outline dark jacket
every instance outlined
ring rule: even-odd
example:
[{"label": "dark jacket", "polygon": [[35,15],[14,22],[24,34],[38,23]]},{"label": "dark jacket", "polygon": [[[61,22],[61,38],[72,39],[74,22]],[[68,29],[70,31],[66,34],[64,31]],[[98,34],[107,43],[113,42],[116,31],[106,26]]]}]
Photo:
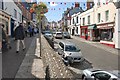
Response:
[{"label": "dark jacket", "polygon": [[23,26],[19,25],[15,30],[15,39],[18,40],[23,40],[25,37],[25,32]]}]

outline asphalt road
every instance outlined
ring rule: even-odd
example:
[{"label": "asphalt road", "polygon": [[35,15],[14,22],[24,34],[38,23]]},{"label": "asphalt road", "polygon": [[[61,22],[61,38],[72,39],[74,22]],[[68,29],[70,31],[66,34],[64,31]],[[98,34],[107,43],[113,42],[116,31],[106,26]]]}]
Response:
[{"label": "asphalt road", "polygon": [[[112,70],[119,70],[120,68],[119,69],[120,63],[119,65],[118,59],[120,62],[120,55],[119,57],[116,53],[105,50],[106,48],[104,49],[103,47],[102,49],[96,46],[93,46],[88,43],[84,42],[85,41],[80,41],[78,38],[78,40],[73,38],[71,39],[55,39],[55,43],[56,41],[57,43],[62,40],[66,40],[74,43],[80,48],[85,59],[86,60],[82,63],[78,63],[72,64],[69,68],[76,73],[75,75],[76,77],[76,74],[81,74],[82,70],[89,68],[93,68],[106,70],[110,71],[109,70],[111,71]],[[58,46],[58,44],[55,44],[56,49]],[[119,51],[118,52],[119,54]]]},{"label": "asphalt road", "polygon": [[13,41],[12,39],[11,43],[12,49],[7,51],[3,53],[2,54],[2,77],[5,78],[14,78],[22,62],[29,47],[32,41],[33,37],[27,37],[25,40],[26,50],[24,51],[22,51],[22,47],[19,49],[21,49],[18,55],[16,52],[16,41]]}]

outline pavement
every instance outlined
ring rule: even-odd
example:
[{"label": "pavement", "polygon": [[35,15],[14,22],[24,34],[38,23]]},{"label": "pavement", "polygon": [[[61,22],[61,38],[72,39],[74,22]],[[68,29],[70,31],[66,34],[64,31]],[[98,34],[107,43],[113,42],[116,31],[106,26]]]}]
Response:
[{"label": "pavement", "polygon": [[42,59],[40,59],[40,47],[39,38],[35,37],[32,41],[32,42],[28,50],[22,63],[19,68],[19,70],[18,70],[16,75],[15,78],[35,78],[40,79],[41,78],[45,78],[45,72],[43,64]]}]

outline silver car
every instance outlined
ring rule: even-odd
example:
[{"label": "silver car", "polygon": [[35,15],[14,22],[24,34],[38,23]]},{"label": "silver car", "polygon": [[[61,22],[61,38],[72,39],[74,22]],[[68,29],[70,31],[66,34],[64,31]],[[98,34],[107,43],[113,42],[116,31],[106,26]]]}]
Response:
[{"label": "silver car", "polygon": [[98,69],[87,69],[83,70],[82,80],[119,80],[118,77],[111,73],[110,72]]},{"label": "silver car", "polygon": [[68,41],[62,41],[58,43],[60,44],[59,45],[58,54],[62,55],[62,57],[66,60],[70,62],[68,63],[80,62],[84,60],[84,58],[83,57],[80,49],[78,49],[78,46],[77,48],[75,44]]}]

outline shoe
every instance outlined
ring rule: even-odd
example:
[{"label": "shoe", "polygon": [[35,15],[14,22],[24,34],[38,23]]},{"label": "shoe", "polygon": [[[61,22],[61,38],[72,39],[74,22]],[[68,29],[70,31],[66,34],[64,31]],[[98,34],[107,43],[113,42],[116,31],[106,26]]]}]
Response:
[{"label": "shoe", "polygon": [[16,53],[19,53],[19,51],[16,51]]},{"label": "shoe", "polygon": [[24,52],[26,48],[24,48],[23,50]]}]

